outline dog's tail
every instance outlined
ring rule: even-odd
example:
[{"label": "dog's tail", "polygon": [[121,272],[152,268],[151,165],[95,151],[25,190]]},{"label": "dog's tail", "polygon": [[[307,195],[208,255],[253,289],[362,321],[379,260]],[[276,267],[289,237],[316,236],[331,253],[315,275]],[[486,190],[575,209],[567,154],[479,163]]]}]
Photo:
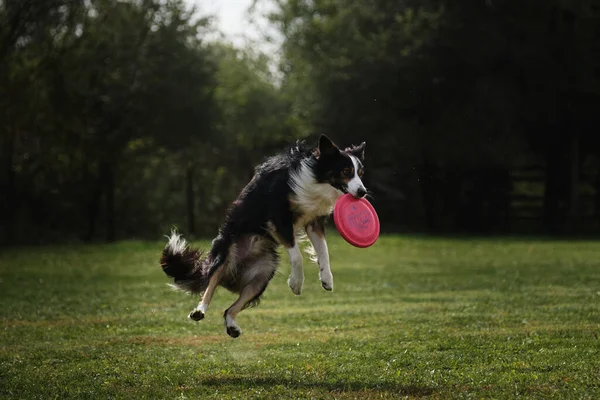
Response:
[{"label": "dog's tail", "polygon": [[171,286],[177,289],[190,293],[203,293],[208,285],[209,277],[205,270],[201,251],[190,247],[186,241],[174,230],[168,238],[168,242],[164,249],[160,260],[160,264],[164,272],[169,276],[174,278],[174,282]]}]

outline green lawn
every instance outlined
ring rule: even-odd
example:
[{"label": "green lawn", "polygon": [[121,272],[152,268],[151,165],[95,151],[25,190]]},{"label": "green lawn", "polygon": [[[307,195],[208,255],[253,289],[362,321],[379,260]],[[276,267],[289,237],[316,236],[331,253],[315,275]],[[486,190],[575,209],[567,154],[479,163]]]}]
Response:
[{"label": "green lawn", "polygon": [[355,249],[330,233],[329,243],[336,290],[327,293],[320,287],[316,267],[305,260],[306,276],[303,295],[295,297],[286,285],[289,265],[285,256],[259,307],[242,312],[237,320],[244,333],[236,340],[225,335],[221,316],[235,296],[219,288],[205,320],[195,323],[186,318],[198,299],[171,290],[157,262],[163,243],[124,242],[112,245],[76,246],[6,249],[0,252],[0,398],[92,398],[96,399],[221,398],[392,398],[405,397],[457,398],[474,397],[600,398],[600,242],[529,241],[524,239],[457,240],[407,237],[383,237],[370,249]]}]

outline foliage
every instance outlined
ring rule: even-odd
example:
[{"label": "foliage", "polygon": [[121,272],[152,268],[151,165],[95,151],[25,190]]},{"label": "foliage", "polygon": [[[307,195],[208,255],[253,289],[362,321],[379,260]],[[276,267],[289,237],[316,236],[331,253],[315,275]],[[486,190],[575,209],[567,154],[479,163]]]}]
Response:
[{"label": "foliage", "polygon": [[252,175],[255,165],[263,160],[264,156],[280,149],[294,139],[294,130],[287,117],[288,106],[280,94],[279,90],[273,83],[274,79],[269,70],[268,60],[264,55],[245,50],[236,49],[226,44],[214,46],[213,50],[219,62],[219,68],[217,76],[218,86],[214,96],[221,113],[221,119],[216,129],[222,140],[223,156],[226,161],[225,166],[234,169],[227,171],[231,179],[237,182],[232,186],[233,191],[228,194],[228,199],[233,199]]},{"label": "foliage", "polygon": [[[251,48],[239,48],[212,40],[216,35],[210,16],[189,8],[183,0],[22,0],[0,1],[0,176],[0,243],[156,237],[177,224],[193,235],[213,235],[227,207],[252,174],[254,165],[299,137],[311,139],[324,132],[342,146],[367,140],[366,180],[385,231],[421,231],[443,233],[541,232],[558,234],[596,232],[600,226],[600,160],[598,135],[600,98],[600,16],[596,2],[490,0],[475,2],[436,0],[380,0],[355,2],[347,0],[254,0],[254,10],[272,10],[269,18],[282,37],[281,53],[269,57]],[[274,58],[280,61],[280,71],[272,73]],[[256,7],[261,1],[274,7]]]},{"label": "foliage", "polygon": [[[218,223],[214,211],[219,215],[236,194],[219,187],[239,188],[239,172],[249,168],[263,153],[248,151],[254,146],[265,146],[289,137],[291,128],[285,126],[285,105],[268,76],[264,56],[247,54],[224,45],[206,43],[202,38],[213,31],[209,19],[186,7],[182,0],[96,1],[52,0],[43,7],[33,1],[0,3],[0,17],[6,24],[0,33],[2,64],[0,103],[6,112],[0,117],[2,148],[0,238],[8,242],[105,238],[110,241],[119,236],[156,236],[172,225],[188,221],[190,231],[194,231],[195,209],[201,210],[204,222],[200,233],[213,232]],[[236,159],[236,155],[254,155],[252,159]]]},{"label": "foliage", "polygon": [[[585,159],[598,161],[598,152],[587,145],[597,139],[598,113],[592,110],[600,103],[598,65],[599,13],[594,1],[581,2],[576,6],[562,2],[482,1],[475,3],[438,0],[422,2],[386,0],[355,2],[344,0],[280,0],[271,18],[283,35],[283,59],[284,86],[295,100],[293,109],[305,125],[329,132],[341,141],[348,138],[356,142],[367,139],[372,159],[368,161],[370,183],[381,202],[377,204],[385,221],[394,228],[402,224],[417,228],[424,221],[431,231],[468,231],[505,230],[510,214],[511,172],[535,157],[541,159],[546,170],[545,215],[547,222],[558,216],[557,227],[545,227],[550,231],[564,231],[567,216],[579,216],[579,167]],[[590,173],[600,176],[600,171],[595,167]],[[600,187],[595,188],[596,197],[600,199]]]},{"label": "foliage", "polygon": [[600,393],[598,330],[600,320],[598,261],[600,246],[595,242],[502,239],[486,240],[450,240],[384,236],[370,249],[354,249],[331,233],[329,241],[336,286],[333,293],[321,289],[315,266],[307,265],[307,278],[302,296],[294,296],[285,283],[290,269],[284,263],[267,290],[259,307],[243,311],[237,318],[244,332],[234,341],[223,332],[222,311],[236,299],[226,291],[217,291],[205,320],[195,324],[186,316],[199,299],[171,291],[157,261],[163,243],[126,242],[108,245],[67,246],[14,249],[0,253],[0,324],[0,395],[4,398],[128,398],[133,395],[137,398],[396,398],[400,397],[475,398],[597,398]]}]

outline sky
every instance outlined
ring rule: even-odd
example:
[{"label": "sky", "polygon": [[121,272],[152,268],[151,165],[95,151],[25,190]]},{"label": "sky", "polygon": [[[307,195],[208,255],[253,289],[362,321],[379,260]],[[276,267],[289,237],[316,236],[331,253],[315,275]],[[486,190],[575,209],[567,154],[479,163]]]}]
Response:
[{"label": "sky", "polygon": [[[224,35],[226,39],[238,46],[256,46],[261,50],[272,55],[276,54],[278,45],[274,44],[270,44],[264,41],[262,36],[264,32],[274,33],[264,18],[257,18],[255,24],[251,23],[248,12],[249,7],[253,4],[253,0],[185,0],[185,2],[196,5],[201,14],[211,14],[215,16],[215,25]],[[266,12],[271,5],[270,0],[260,0],[258,3],[258,14]]]}]

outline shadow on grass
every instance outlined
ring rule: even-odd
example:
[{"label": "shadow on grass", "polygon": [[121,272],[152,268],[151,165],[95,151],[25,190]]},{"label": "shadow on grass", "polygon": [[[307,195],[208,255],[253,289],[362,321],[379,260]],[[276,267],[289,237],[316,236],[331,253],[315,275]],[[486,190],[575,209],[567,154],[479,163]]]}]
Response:
[{"label": "shadow on grass", "polygon": [[428,396],[434,393],[434,389],[430,387],[411,385],[402,385],[386,382],[335,381],[295,380],[277,378],[253,378],[245,376],[243,377],[214,377],[202,379],[200,383],[208,386],[219,387],[231,385],[241,388],[252,388],[261,387],[267,389],[277,386],[283,386],[289,389],[322,389],[332,392],[382,392],[399,395],[420,397],[421,396]]}]

